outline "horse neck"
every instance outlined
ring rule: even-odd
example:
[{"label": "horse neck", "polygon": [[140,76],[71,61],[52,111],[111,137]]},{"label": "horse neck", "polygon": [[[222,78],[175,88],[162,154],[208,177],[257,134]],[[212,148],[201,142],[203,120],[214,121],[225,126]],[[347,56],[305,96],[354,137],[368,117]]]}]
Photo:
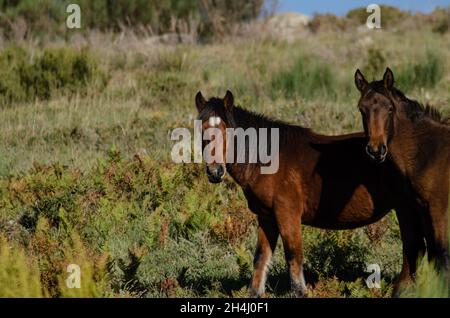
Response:
[{"label": "horse neck", "polygon": [[391,137],[389,144],[388,149],[390,156],[398,167],[403,173],[407,174],[410,169],[410,165],[414,162],[414,158],[417,156],[419,144],[414,135],[414,126],[412,122],[406,118],[400,115],[396,115],[394,126],[394,131]]},{"label": "horse neck", "polygon": [[230,163],[225,166],[227,166],[227,170],[230,175],[241,187],[246,188],[251,186],[252,182],[258,174],[259,165],[252,163]]},{"label": "horse neck", "polygon": [[[240,108],[236,107],[232,115],[232,120],[234,124],[233,128],[241,128],[245,130],[249,128],[255,128],[258,140],[260,139],[259,128],[265,128],[269,129],[269,133],[267,135],[268,140],[271,141],[270,128],[274,127],[274,123],[268,119],[263,119],[257,115]],[[244,188],[249,187],[260,173],[261,164],[259,162],[255,163],[250,163],[247,162],[243,163],[227,163],[227,171],[238,184]],[[245,150],[248,154],[249,143],[245,142]],[[282,132],[280,128],[279,135],[281,141],[282,136]]]},{"label": "horse neck", "polygon": [[405,113],[401,113],[396,116],[394,124],[394,132],[389,145],[389,149],[390,155],[396,164],[404,174],[411,174],[415,171],[417,167],[423,166],[433,154],[429,152],[426,148],[435,149],[431,144],[439,144],[438,148],[441,150],[447,148],[450,141],[450,136],[449,129],[438,123],[430,119],[425,118],[414,121],[407,117]]}]

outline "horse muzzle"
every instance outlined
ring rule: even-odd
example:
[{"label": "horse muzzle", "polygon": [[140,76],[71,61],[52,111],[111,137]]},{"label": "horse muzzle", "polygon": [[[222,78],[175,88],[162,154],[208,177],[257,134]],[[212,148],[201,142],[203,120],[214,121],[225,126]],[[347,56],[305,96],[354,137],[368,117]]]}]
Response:
[{"label": "horse muzzle", "polygon": [[381,163],[385,161],[387,154],[388,150],[386,145],[385,144],[381,144],[377,146],[374,146],[370,144],[369,143],[366,147],[366,152],[371,160],[377,163]]},{"label": "horse muzzle", "polygon": [[215,165],[213,166],[207,166],[206,168],[206,172],[209,182],[214,183],[219,183],[222,181],[223,181],[225,174],[225,170],[226,170],[223,165]]}]

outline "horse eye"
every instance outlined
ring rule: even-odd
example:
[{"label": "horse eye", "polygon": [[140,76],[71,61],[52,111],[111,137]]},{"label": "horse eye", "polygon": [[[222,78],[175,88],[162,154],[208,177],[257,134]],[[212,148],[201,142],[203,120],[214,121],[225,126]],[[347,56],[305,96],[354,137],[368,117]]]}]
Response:
[{"label": "horse eye", "polygon": [[391,113],[392,113],[394,109],[391,105],[388,110],[390,114]]}]

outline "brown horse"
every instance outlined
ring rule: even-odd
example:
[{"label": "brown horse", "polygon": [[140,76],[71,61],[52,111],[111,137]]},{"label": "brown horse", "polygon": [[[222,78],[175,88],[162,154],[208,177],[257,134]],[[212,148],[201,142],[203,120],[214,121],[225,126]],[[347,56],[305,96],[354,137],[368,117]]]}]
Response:
[{"label": "brown horse", "polygon": [[[410,213],[417,213],[421,214],[422,222],[413,231],[425,233],[428,255],[430,259],[435,259],[437,267],[449,270],[448,231],[448,218],[450,175],[450,126],[433,107],[425,107],[415,101],[409,99],[399,90],[394,87],[394,75],[388,67],[382,80],[368,83],[358,69],[355,74],[355,84],[362,95],[357,105],[362,115],[364,128],[368,141],[366,149],[368,155],[372,160],[389,165],[393,163],[403,177],[403,185],[395,191],[414,200],[414,208],[404,216],[399,214],[399,219],[408,217]],[[424,248],[424,243],[417,241],[416,245],[406,246],[405,256],[413,260]],[[411,264],[410,271],[414,272],[416,264]]]},{"label": "brown horse", "polygon": [[[258,239],[254,262],[254,271],[250,287],[250,295],[259,296],[264,293],[266,271],[280,234],[281,235],[292,288],[298,296],[304,296],[306,291],[303,273],[303,257],[301,224],[327,229],[352,229],[376,222],[393,209],[401,212],[408,206],[396,192],[402,181],[394,166],[390,164],[378,165],[371,162],[364,152],[366,141],[364,133],[360,133],[338,136],[325,136],[317,134],[309,129],[270,119],[235,106],[233,95],[228,91],[224,98],[211,98],[207,102],[199,91],[195,99],[204,134],[213,126],[223,133],[224,138],[214,138],[203,143],[204,149],[211,144],[221,150],[217,154],[220,158],[206,165],[206,172],[211,182],[220,182],[227,172],[242,188],[251,211],[258,216]],[[253,128],[261,139],[271,141],[271,131],[262,135],[262,129],[278,129],[279,141],[279,150],[277,156],[279,167],[277,172],[272,174],[262,174],[260,157],[255,163],[244,162],[240,163],[229,159],[228,153],[232,148],[225,132],[230,128],[240,128],[246,131]],[[418,221],[414,214],[400,218],[400,228],[412,228]],[[403,244],[407,246],[419,239],[409,232],[402,236]],[[245,143],[245,154],[252,153],[249,143]]]}]

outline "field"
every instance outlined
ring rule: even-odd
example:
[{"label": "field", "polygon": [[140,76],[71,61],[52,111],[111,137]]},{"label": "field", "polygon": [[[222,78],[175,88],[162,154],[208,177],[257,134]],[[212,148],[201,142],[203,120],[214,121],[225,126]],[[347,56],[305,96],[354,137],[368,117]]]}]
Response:
[{"label": "field", "polygon": [[[360,67],[369,79],[381,77],[386,66],[393,70],[399,87],[410,97],[435,106],[446,116],[450,115],[450,32],[432,32],[432,25],[407,29],[390,28],[373,31],[361,28],[343,32],[331,30],[305,32],[292,42],[260,32],[243,37],[233,36],[203,44],[164,45],[130,33],[92,32],[70,38],[39,41],[6,41],[1,44],[0,61],[0,297],[246,297],[256,240],[255,219],[247,208],[242,192],[230,178],[218,185],[208,183],[203,166],[195,164],[174,164],[170,158],[170,131],[178,126],[192,128],[196,113],[194,96],[200,89],[205,96],[223,96],[229,88],[240,106],[326,134],[338,134],[362,130],[361,119],[356,107],[359,94],[353,83],[354,71]],[[305,227],[303,231],[305,250],[305,273],[310,297],[390,297],[393,282],[400,269],[402,258],[398,224],[393,212],[376,224],[351,231],[328,231]],[[423,262],[415,284],[403,296],[448,297],[448,288],[428,263]],[[291,297],[280,240],[268,277],[267,297]],[[380,264],[382,281],[380,290],[366,287],[366,265]],[[81,288],[67,288],[67,264],[78,264],[81,269]]]}]

